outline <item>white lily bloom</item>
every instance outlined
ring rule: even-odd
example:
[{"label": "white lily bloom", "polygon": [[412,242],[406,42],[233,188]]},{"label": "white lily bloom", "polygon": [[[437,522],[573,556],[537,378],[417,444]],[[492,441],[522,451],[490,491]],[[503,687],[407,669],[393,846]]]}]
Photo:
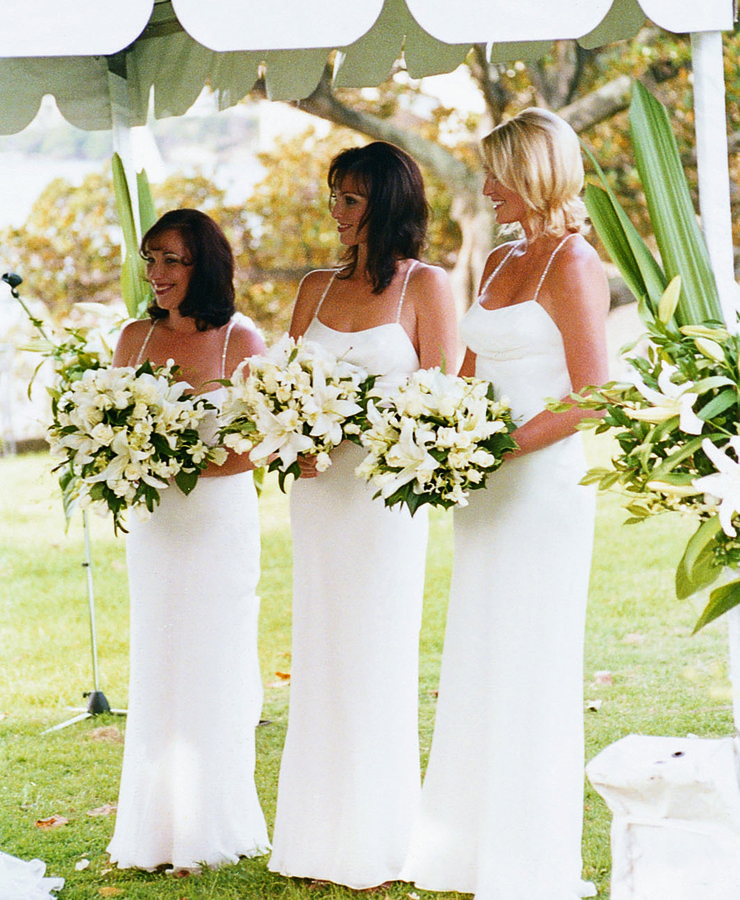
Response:
[{"label": "white lily bloom", "polygon": [[402,427],[397,444],[391,447],[387,455],[388,464],[400,468],[393,481],[381,489],[382,496],[386,497],[405,484],[412,481],[424,484],[428,482],[438,465],[437,461],[428,453],[425,447],[417,443],[414,439],[414,424],[412,420],[407,420]]},{"label": "white lily bloom", "polygon": [[[740,464],[709,440],[705,439],[702,443],[702,449],[717,469],[716,473],[695,479],[693,483],[696,490],[705,494],[705,499],[713,505],[717,505],[720,522],[725,535],[735,538],[738,534],[732,520],[735,514],[740,512]],[[740,437],[734,436],[729,439],[729,443],[740,459]]]},{"label": "white lily bloom", "polygon": [[266,463],[273,454],[278,454],[284,465],[288,468],[297,458],[298,454],[308,452],[313,449],[314,443],[310,437],[297,430],[300,426],[300,420],[297,411],[292,409],[285,410],[276,415],[266,408],[262,413],[258,426],[264,436],[250,453],[250,457],[255,464],[260,465]]},{"label": "white lily bloom", "polygon": [[638,376],[634,381],[634,385],[653,406],[645,409],[624,409],[631,418],[649,423],[658,424],[678,415],[680,429],[689,434],[700,435],[704,424],[694,411],[693,406],[699,394],[692,390],[694,383],[689,381],[679,385],[671,381],[671,376],[678,371],[677,367],[664,364],[658,377],[660,392],[648,387]]}]

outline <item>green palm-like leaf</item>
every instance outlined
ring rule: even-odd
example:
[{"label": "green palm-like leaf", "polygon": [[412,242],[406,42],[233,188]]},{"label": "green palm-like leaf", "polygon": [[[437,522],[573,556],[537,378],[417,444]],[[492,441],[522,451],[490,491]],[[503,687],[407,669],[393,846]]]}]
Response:
[{"label": "green palm-like leaf", "polygon": [[[637,300],[642,320],[651,317],[659,292],[655,292],[652,297],[630,240],[629,230],[634,230],[631,221],[628,227],[624,221],[627,216],[608,191],[590,184],[586,188],[584,197],[590,218],[600,238],[612,260],[617,266],[628,288]],[[649,256],[656,268],[658,264]],[[662,271],[658,277],[662,277]]]},{"label": "green palm-like leaf", "polygon": [[665,107],[638,81],[634,89],[630,109],[630,124],[636,163],[645,195],[652,225],[666,277],[681,276],[682,292],[675,316],[680,325],[722,320],[722,312],[709,256],[695,213],[677,146]]},{"label": "green palm-like leaf", "polygon": [[139,254],[139,236],[156,221],[156,213],[147,177],[144,171],[137,174],[137,193],[141,225],[141,230],[137,230],[129,188],[122,161],[116,152],[112,159],[113,178],[117,209],[124,240],[124,259],[122,267],[121,286],[122,295],[130,316],[138,317],[143,315],[150,301],[150,294],[144,278],[144,266]]},{"label": "green palm-like leaf", "polygon": [[710,599],[695,626],[693,633],[695,634],[704,626],[740,604],[740,579],[715,589],[710,595]]},{"label": "green palm-like leaf", "polygon": [[152,195],[149,181],[145,171],[143,170],[137,173],[137,191],[139,211],[140,227],[140,233],[142,236],[154,225],[158,218]]},{"label": "green palm-like leaf", "polygon": [[122,161],[118,153],[114,153],[112,160],[112,168],[117,210],[124,241],[124,259],[122,267],[121,288],[123,298],[129,315],[135,318],[146,302],[146,295],[143,278],[143,266],[138,253],[138,239],[129,189]]},{"label": "green palm-like leaf", "polygon": [[677,598],[686,599],[698,590],[712,583],[719,575],[723,568],[717,564],[713,551],[715,538],[721,527],[718,515],[704,521],[689,540],[677,568],[675,578]]},{"label": "green palm-like leaf", "polygon": [[602,188],[590,184],[586,187],[584,199],[593,225],[628,287],[637,300],[641,318],[649,324],[655,317],[659,302],[669,281],[619,202],[598,162],[592,153],[584,146],[584,151],[589,158],[602,184]]}]

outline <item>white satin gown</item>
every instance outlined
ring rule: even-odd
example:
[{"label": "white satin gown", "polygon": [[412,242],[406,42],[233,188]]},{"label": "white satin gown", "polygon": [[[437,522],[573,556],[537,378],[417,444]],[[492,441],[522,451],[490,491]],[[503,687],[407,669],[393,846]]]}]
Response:
[{"label": "white satin gown", "polygon": [[[130,682],[123,765],[114,835],[107,850],[118,867],[196,869],[204,864],[214,866],[269,852],[265,821],[255,787],[255,731],[262,707],[262,686],[257,652],[260,537],[257,499],[251,471],[227,476],[202,478],[187,497],[173,485],[164,490],[151,518],[144,523],[128,516],[127,558],[130,600]],[[218,406],[223,389],[206,394]],[[215,432],[215,413],[205,431]]]},{"label": "white satin gown", "polygon": [[[433,741],[404,877],[426,890],[472,892],[477,900],[572,900],[595,893],[581,878],[581,840],[584,776],[583,715],[583,643],[594,524],[594,491],[578,484],[586,468],[579,434],[507,463],[489,478],[486,489],[471,492],[469,506],[454,510],[454,564]],[[476,303],[461,321],[461,336],[477,357],[476,376],[492,381],[498,396],[508,398],[518,425],[542,411],[545,397],[565,397],[571,388],[560,331],[536,297],[530,301],[493,310]]]},{"label": "white satin gown", "polygon": [[[293,645],[289,722],[281,768],[270,870],[287,875],[327,880],[361,890],[397,878],[406,854],[411,824],[420,791],[418,727],[418,656],[428,524],[424,509],[412,518],[405,509],[387,509],[380,499],[372,500],[375,489],[354,474],[365,451],[347,441],[332,453],[332,466],[315,478],[296,481],[291,491],[291,520],[294,558]],[[405,292],[404,284],[395,321],[359,332],[341,333],[321,323],[318,310],[304,337],[380,376],[375,386],[391,388],[420,366],[416,351],[398,319]]]}]

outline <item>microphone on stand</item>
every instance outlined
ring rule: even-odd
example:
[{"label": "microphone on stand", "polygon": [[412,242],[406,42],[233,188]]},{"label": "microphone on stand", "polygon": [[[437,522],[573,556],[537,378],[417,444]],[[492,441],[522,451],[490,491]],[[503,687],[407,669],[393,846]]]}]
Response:
[{"label": "microphone on stand", "polygon": [[6,282],[10,287],[12,296],[18,298],[17,288],[23,281],[22,277],[16,273],[11,272],[2,274],[2,281]]}]

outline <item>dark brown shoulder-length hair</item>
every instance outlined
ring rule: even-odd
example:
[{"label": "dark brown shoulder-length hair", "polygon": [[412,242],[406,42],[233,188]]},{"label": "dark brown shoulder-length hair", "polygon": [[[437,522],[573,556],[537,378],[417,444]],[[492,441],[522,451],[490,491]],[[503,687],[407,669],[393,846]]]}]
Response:
[{"label": "dark brown shoulder-length hair", "polygon": [[[194,318],[197,329],[201,331],[226,324],[235,313],[234,258],[230,244],[221,228],[211,217],[196,209],[182,208],[166,212],[144,235],[141,242],[141,255],[145,257],[148,245],[156,237],[167,231],[177,231],[188,249],[192,261],[193,271],[186,295],[179,307],[179,314]],[[160,308],[155,302],[147,310],[152,320],[167,318],[168,311]]]},{"label": "dark brown shoulder-length hair", "polygon": [[[405,151],[388,142],[374,142],[365,146],[345,149],[332,159],[327,178],[330,191],[340,190],[343,180],[348,176],[353,176],[367,197],[367,207],[359,227],[366,227],[367,243],[366,273],[373,286],[373,293],[379,294],[388,287],[393,277],[399,259],[417,259],[425,243],[429,214],[423,179],[419,166]],[[341,261],[346,267],[338,277],[349,277],[357,270],[358,248],[354,246],[348,249]]]}]

